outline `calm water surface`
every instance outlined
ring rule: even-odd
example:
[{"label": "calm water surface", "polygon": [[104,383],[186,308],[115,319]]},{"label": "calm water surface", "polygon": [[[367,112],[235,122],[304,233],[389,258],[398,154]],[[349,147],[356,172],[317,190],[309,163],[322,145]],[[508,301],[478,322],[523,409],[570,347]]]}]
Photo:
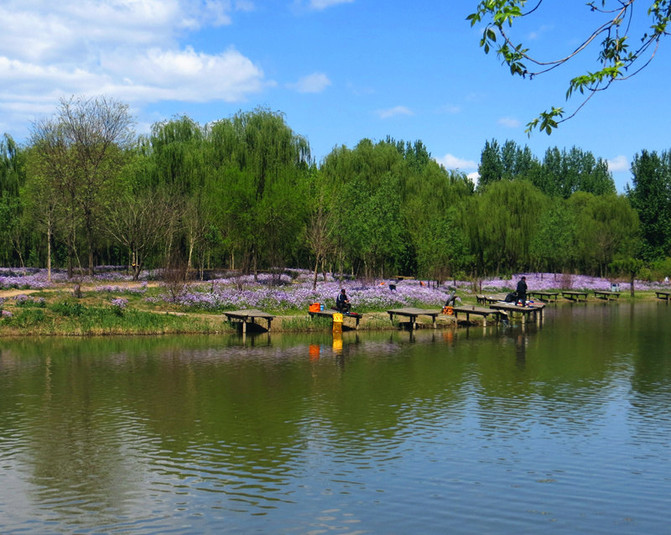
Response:
[{"label": "calm water surface", "polygon": [[345,333],[341,342],[328,335],[235,337],[0,340],[0,532],[5,533],[540,533],[669,533],[671,496],[671,306],[657,302],[632,305],[605,304],[550,305],[543,326],[417,332]]}]

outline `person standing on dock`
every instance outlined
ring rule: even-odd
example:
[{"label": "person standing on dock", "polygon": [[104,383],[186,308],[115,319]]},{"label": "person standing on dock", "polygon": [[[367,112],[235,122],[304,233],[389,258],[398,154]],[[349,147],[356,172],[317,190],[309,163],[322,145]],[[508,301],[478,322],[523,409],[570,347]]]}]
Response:
[{"label": "person standing on dock", "polygon": [[347,313],[350,311],[351,307],[349,299],[346,294],[345,289],[341,289],[340,293],[336,299],[336,307],[339,312],[343,313]]},{"label": "person standing on dock", "polygon": [[516,291],[517,297],[517,303],[521,302],[522,306],[526,306],[527,294],[527,289],[528,289],[525,276],[522,276],[519,282],[518,282]]}]

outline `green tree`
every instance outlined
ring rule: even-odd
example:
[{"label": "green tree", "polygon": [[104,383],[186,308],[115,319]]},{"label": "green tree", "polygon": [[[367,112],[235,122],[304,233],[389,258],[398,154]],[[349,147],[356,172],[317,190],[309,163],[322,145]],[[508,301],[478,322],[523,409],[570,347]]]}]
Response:
[{"label": "green tree", "polygon": [[154,187],[163,193],[163,202],[168,202],[172,207],[171,218],[165,221],[169,228],[165,254],[166,259],[173,258],[176,253],[172,248],[179,248],[184,243],[187,270],[192,268],[194,255],[203,242],[207,227],[207,216],[204,205],[204,198],[207,172],[204,153],[205,133],[197,123],[188,117],[182,116],[153,125],[149,139],[152,175],[151,182]]},{"label": "green tree", "polygon": [[[409,194],[416,186],[422,174],[416,170],[430,164],[430,158],[423,158],[424,151],[421,144],[410,145],[402,143],[384,141],[375,144],[371,140],[363,139],[352,149],[338,147],[327,156],[321,166],[322,175],[333,200],[336,252],[342,271],[345,264],[355,272],[362,271],[365,276],[381,275],[402,269],[404,264],[412,264],[415,260],[407,258],[413,250],[402,211]],[[408,146],[413,148],[406,152]]]},{"label": "green tree", "polygon": [[576,242],[576,248],[577,258],[580,263],[579,267],[583,273],[590,273],[600,276],[607,276],[609,264],[617,258],[633,258],[637,256],[640,245],[639,238],[639,222],[637,213],[631,206],[627,198],[620,195],[607,195],[597,196],[583,192],[578,192],[569,199],[568,204],[575,214],[577,227]]},{"label": "green tree", "polygon": [[420,173],[411,177],[402,206],[403,221],[412,249],[416,255],[417,272],[415,274],[437,280],[444,280],[469,267],[472,261],[468,248],[468,241],[459,217],[459,206],[474,194],[474,185],[464,174],[453,171],[449,172],[431,159]]},{"label": "green tree", "polygon": [[630,201],[632,206],[638,213],[641,226],[641,234],[643,242],[642,257],[649,261],[661,259],[671,254],[671,153],[664,152],[660,155],[655,152],[649,152],[645,150],[635,156],[632,165],[632,187],[627,186],[626,194]]},{"label": "green tree", "polygon": [[26,177],[24,152],[9,134],[5,134],[0,140],[0,231],[3,246],[1,252],[5,263],[9,264],[16,253],[22,268],[24,265],[24,244],[25,230],[22,226],[23,200],[21,193]]},{"label": "green tree", "polygon": [[317,169],[313,169],[310,175],[310,192],[309,199],[310,207],[309,218],[306,226],[305,235],[306,243],[315,260],[313,272],[313,290],[316,290],[317,285],[318,271],[321,266],[325,281],[325,263],[335,251],[335,221],[330,199],[326,188]]},{"label": "green tree", "polygon": [[[568,100],[575,92],[586,96],[574,112],[567,117],[563,108],[553,107],[528,123],[527,132],[537,128],[550,134],[560,123],[573,117],[588,100],[597,93],[608,88],[612,83],[625,80],[636,74],[650,63],[663,37],[668,35],[667,27],[671,18],[671,3],[667,0],[596,0],[587,2],[586,7],[594,20],[594,27],[576,47],[555,60],[540,60],[533,56],[524,43],[515,43],[510,33],[520,19],[530,16],[541,16],[542,0],[532,4],[531,8],[525,11],[527,0],[483,0],[477,3],[476,11],[466,18],[473,25],[485,23],[480,45],[487,54],[493,49],[509,68],[512,75],[530,79],[550,71],[583,54],[591,43],[601,39],[595,68],[589,68],[586,73],[576,76],[569,81],[566,96]],[[634,30],[631,20],[637,16],[648,17],[648,25],[636,41],[631,34]],[[647,12],[640,12],[647,6]]]},{"label": "green tree", "polygon": [[[73,98],[67,100],[63,99],[54,118],[37,122],[33,128],[32,143],[40,160],[37,164],[53,193],[62,204],[61,221],[65,229],[70,252],[70,260],[77,256],[77,231],[80,223],[83,232],[88,253],[88,271],[92,276],[94,267],[94,254],[99,226],[106,206],[108,187],[117,176],[124,162],[124,151],[132,142],[131,118],[128,112],[128,106],[112,99],[103,98]],[[72,262],[69,262],[69,274],[72,275]]]},{"label": "green tree", "polygon": [[480,195],[474,197],[462,206],[461,218],[466,225],[471,251],[475,256],[476,266],[478,273],[494,272],[499,273],[503,270],[528,270],[532,264],[531,246],[537,227],[537,223],[549,199],[529,182],[520,181],[501,181],[491,185]]},{"label": "green tree", "polygon": [[610,268],[614,273],[627,275],[630,285],[630,295],[633,299],[635,295],[635,281],[636,277],[641,271],[645,265],[643,260],[630,257],[624,258],[616,259],[611,263]]},{"label": "green tree", "polygon": [[556,273],[565,270],[572,271],[575,265],[575,251],[576,227],[575,214],[567,208],[565,200],[555,198],[549,208],[541,214],[537,224],[537,229],[531,244],[531,253],[535,266],[541,269]]},{"label": "green tree", "polygon": [[26,204],[26,211],[29,215],[30,220],[36,231],[45,236],[47,280],[52,281],[52,245],[59,213],[59,202],[53,188],[54,184],[53,176],[49,174],[51,166],[44,165],[46,160],[38,155],[36,149],[33,147],[27,150],[27,178],[25,187],[22,195]]},{"label": "green tree", "polygon": [[134,280],[138,280],[140,273],[146,266],[148,260],[161,246],[165,247],[173,227],[171,223],[175,213],[174,200],[165,189],[150,187],[149,180],[151,163],[142,150],[142,142],[132,154],[114,186],[114,202],[109,204],[105,220],[105,233],[127,252],[128,267]]},{"label": "green tree", "polygon": [[230,245],[232,264],[236,252],[242,256],[242,267],[245,272],[257,273],[260,265],[276,266],[287,261],[295,252],[301,240],[308,211],[306,197],[308,176],[311,164],[310,148],[306,140],[292,131],[286,123],[282,114],[260,108],[250,112],[240,112],[230,119],[218,121],[209,128],[207,161],[211,174],[209,187],[213,197],[220,202],[214,223]]},{"label": "green tree", "polygon": [[483,188],[492,183],[499,181],[503,176],[503,163],[501,157],[499,145],[496,140],[486,142],[481,154],[481,158],[478,170],[479,177],[478,182],[478,186]]},{"label": "green tree", "polygon": [[613,179],[608,169],[607,163],[600,158],[596,158],[589,152],[573,147],[568,151],[555,147],[547,149],[542,164],[541,173],[535,176],[534,184],[547,194],[551,196],[559,196],[565,199],[569,198],[574,192],[582,191],[599,195],[615,194],[616,190]]}]

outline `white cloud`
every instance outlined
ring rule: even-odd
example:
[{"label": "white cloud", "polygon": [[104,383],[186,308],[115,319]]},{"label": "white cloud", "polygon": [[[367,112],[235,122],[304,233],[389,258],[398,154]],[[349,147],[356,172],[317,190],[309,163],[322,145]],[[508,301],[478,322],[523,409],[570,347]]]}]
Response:
[{"label": "white cloud", "polygon": [[449,153],[444,156],[440,158],[436,158],[436,161],[447,169],[454,169],[462,171],[467,170],[478,169],[478,163],[474,161],[459,158]]},{"label": "white cloud", "polygon": [[263,80],[263,72],[248,59],[232,47],[220,54],[214,55],[195,52],[190,46],[180,51],[165,51],[158,49],[149,50],[143,57],[137,58],[130,69],[123,57],[115,58],[116,64],[110,63],[108,71],[116,73],[120,77],[124,74],[132,88],[145,88],[148,92],[146,99],[152,100],[151,93],[155,93],[155,100],[165,99],[204,102],[211,100],[221,100],[232,102],[244,100],[247,94],[260,92],[266,84]]},{"label": "white cloud", "polygon": [[609,171],[613,172],[624,171],[628,171],[630,168],[630,164],[626,156],[620,155],[612,159],[607,160],[608,167]]},{"label": "white cloud", "polygon": [[46,112],[53,113],[59,98],[65,96],[103,94],[132,103],[144,103],[171,100],[202,102],[211,100],[240,101],[270,85],[261,68],[234,48],[208,53],[181,46],[178,41],[184,34],[207,26],[214,27],[233,23],[231,17],[235,12],[253,10],[252,0],[60,0],[56,2],[45,0],[4,0],[0,5],[0,18],[3,22],[3,30],[0,34],[0,114],[6,122],[29,122]]},{"label": "white cloud", "polygon": [[382,119],[386,119],[401,115],[411,116],[415,114],[408,108],[404,106],[397,106],[389,109],[378,110],[377,115]]},{"label": "white cloud", "polygon": [[295,84],[288,84],[288,87],[296,90],[301,93],[319,93],[325,90],[331,83],[330,79],[323,73],[314,73],[300,78]]},{"label": "white cloud", "polygon": [[500,125],[509,128],[519,128],[521,124],[520,121],[514,118],[506,117],[502,117],[496,122]]}]

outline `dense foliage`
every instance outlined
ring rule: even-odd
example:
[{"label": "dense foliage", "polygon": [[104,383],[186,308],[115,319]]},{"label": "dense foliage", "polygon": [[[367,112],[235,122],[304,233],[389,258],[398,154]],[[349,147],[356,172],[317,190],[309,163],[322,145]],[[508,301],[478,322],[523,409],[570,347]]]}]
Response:
[{"label": "dense foliage", "polygon": [[60,267],[91,274],[95,265],[123,265],[137,278],[143,268],[162,268],[167,273],[203,273],[210,268],[226,268],[254,274],[261,270],[291,266],[312,269],[315,282],[320,272],[333,271],[367,277],[404,275],[440,279],[541,270],[606,275],[625,260],[640,258],[663,266],[671,251],[671,188],[669,155],[644,152],[635,158],[633,188],[619,196],[604,161],[578,148],[548,150],[541,160],[513,142],[488,141],[483,149],[478,187],[467,176],[438,165],[421,142],[361,140],[354,148],[338,146],[318,164],[313,161],[307,140],[291,130],[282,114],[259,108],[202,126],[185,116],[155,124],[149,136],[131,137],[127,106],[111,100],[64,100],[54,118],[35,125],[30,144],[21,148],[6,134],[0,143],[0,264],[7,266]]}]

